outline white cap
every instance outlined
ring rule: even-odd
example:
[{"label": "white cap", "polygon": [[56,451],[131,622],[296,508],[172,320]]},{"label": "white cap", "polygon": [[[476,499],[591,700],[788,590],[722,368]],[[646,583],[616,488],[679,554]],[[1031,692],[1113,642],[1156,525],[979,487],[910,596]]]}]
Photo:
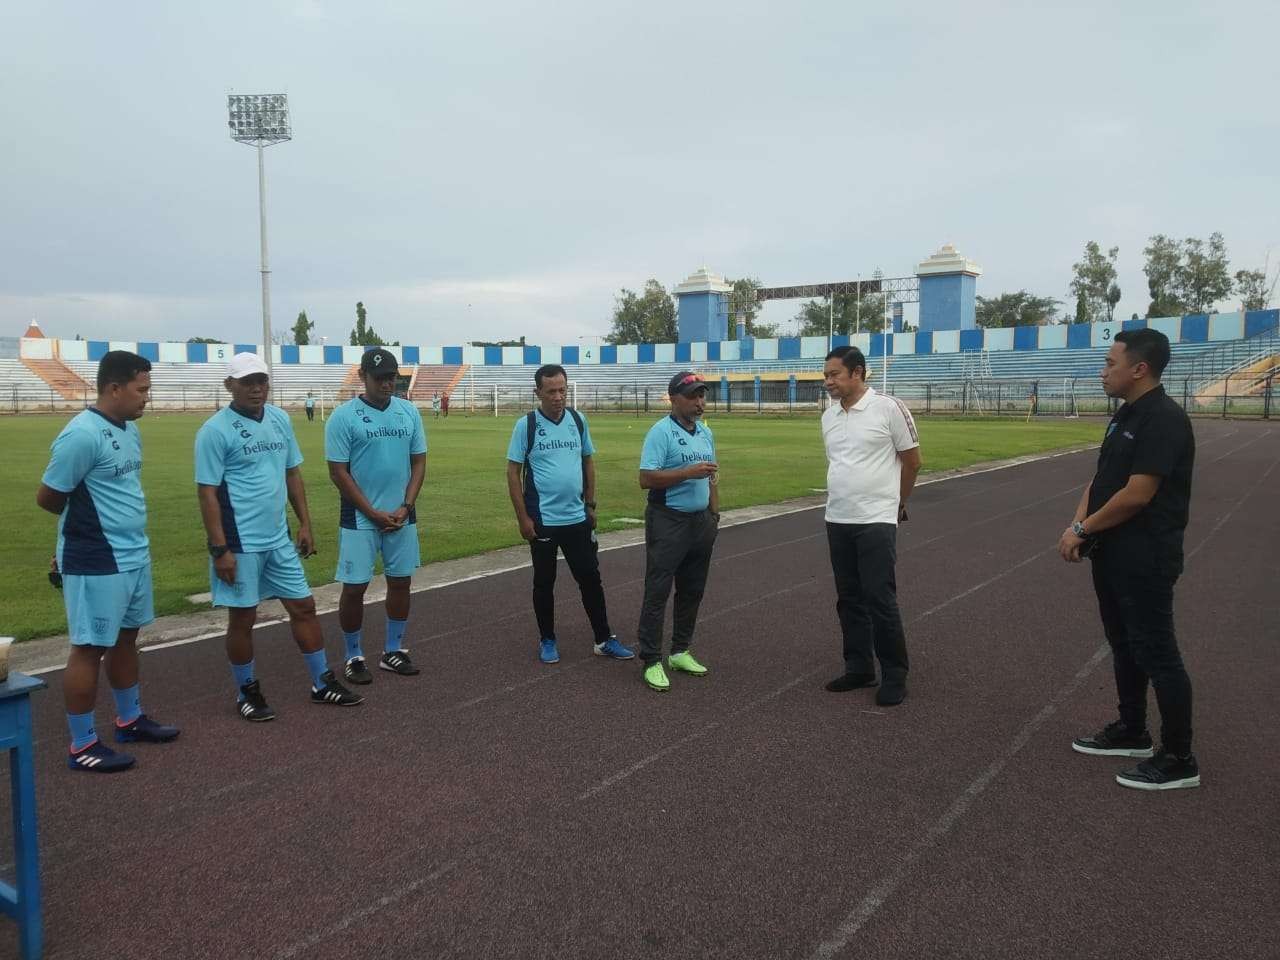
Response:
[{"label": "white cap", "polygon": [[226,376],[236,380],[255,374],[269,374],[268,368],[264,361],[255,353],[244,352],[235,355],[228,364],[226,370]]}]

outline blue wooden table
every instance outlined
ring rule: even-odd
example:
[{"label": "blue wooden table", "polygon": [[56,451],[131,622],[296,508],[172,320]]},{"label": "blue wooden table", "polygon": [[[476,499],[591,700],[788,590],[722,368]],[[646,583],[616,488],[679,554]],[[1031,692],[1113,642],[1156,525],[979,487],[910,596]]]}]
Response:
[{"label": "blue wooden table", "polygon": [[9,753],[16,872],[16,887],[0,881],[0,910],[17,921],[19,928],[19,939],[24,960],[38,960],[42,950],[42,925],[38,862],[36,811],[30,694],[46,686],[45,681],[17,672],[11,672],[6,681],[0,684],[0,749]]}]

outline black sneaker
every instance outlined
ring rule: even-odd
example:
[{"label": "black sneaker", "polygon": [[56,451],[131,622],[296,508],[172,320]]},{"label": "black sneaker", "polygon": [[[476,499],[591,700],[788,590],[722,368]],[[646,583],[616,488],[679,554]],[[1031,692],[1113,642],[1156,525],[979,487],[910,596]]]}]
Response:
[{"label": "black sneaker", "polygon": [[845,692],[860,688],[872,687],[876,685],[877,681],[875,673],[851,673],[847,672],[824,684],[825,689],[830,692]]},{"label": "black sneaker", "polygon": [[1150,791],[1200,787],[1198,763],[1192,753],[1184,758],[1162,751],[1152,758],[1129,770],[1116,774],[1116,780],[1121,786]]},{"label": "black sneaker", "polygon": [[311,699],[313,703],[350,706],[362,703],[364,698],[350,691],[337,682],[332,670],[325,672],[320,678],[323,685],[318,689],[313,688],[311,692]]},{"label": "black sneaker", "polygon": [[344,670],[345,679],[353,683],[363,685],[370,684],[372,680],[372,674],[367,668],[364,657],[356,657],[347,661]]},{"label": "black sneaker", "polygon": [[255,679],[249,683],[242,686],[240,691],[244,699],[240,700],[237,705],[238,712],[247,720],[254,722],[263,722],[273,720],[276,716],[272,708],[270,708],[261,692],[259,681]]},{"label": "black sneaker", "polygon": [[1135,733],[1121,721],[1115,721],[1094,735],[1077,738],[1072,743],[1073,750],[1087,755],[1151,758],[1154,752],[1151,736],[1145,729]]},{"label": "black sneaker", "polygon": [[413,665],[407,651],[399,650],[383,654],[379,661],[380,668],[404,676],[411,676],[420,674],[420,669]]},{"label": "black sneaker", "polygon": [[880,706],[896,706],[901,704],[906,697],[907,689],[905,679],[886,679],[877,691],[875,698],[875,703]]}]

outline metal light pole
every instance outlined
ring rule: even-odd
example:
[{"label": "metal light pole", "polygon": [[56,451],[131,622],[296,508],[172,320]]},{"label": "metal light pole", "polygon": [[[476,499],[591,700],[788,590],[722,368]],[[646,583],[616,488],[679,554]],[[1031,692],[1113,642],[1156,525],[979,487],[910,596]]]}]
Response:
[{"label": "metal light pole", "polygon": [[233,141],[253,145],[257,148],[260,227],[260,261],[264,350],[264,358],[270,376],[272,372],[272,334],[270,318],[269,266],[266,219],[264,147],[291,140],[291,134],[287,94],[269,95],[228,95],[228,125]]}]

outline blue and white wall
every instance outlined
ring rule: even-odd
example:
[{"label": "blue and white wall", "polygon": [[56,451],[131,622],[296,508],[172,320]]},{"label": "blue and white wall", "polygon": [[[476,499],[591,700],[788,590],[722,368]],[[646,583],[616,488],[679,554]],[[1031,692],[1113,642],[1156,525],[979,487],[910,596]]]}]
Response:
[{"label": "blue and white wall", "polygon": [[[1202,343],[1243,339],[1280,326],[1280,310],[1271,310],[1120,321],[1081,325],[1029,326],[1016,328],[924,331],[892,335],[866,334],[833,337],[833,346],[853,344],[868,356],[942,354],[976,351],[1021,351],[1107,347],[1117,332],[1150,326],[1166,334],[1172,343]],[[567,366],[590,364],[616,365],[662,363],[699,364],[713,362],[820,360],[828,353],[827,337],[787,337],[772,339],[617,345],[589,342],[570,345],[549,344],[506,347],[440,346],[387,346],[402,364],[512,366],[557,363]],[[109,350],[124,348],[158,362],[223,364],[236,352],[260,352],[259,344],[208,344],[125,341],[22,339],[21,356],[35,359],[59,356],[64,360],[96,361]],[[356,365],[367,348],[343,345],[287,346],[272,346],[273,363],[287,365]]]}]

